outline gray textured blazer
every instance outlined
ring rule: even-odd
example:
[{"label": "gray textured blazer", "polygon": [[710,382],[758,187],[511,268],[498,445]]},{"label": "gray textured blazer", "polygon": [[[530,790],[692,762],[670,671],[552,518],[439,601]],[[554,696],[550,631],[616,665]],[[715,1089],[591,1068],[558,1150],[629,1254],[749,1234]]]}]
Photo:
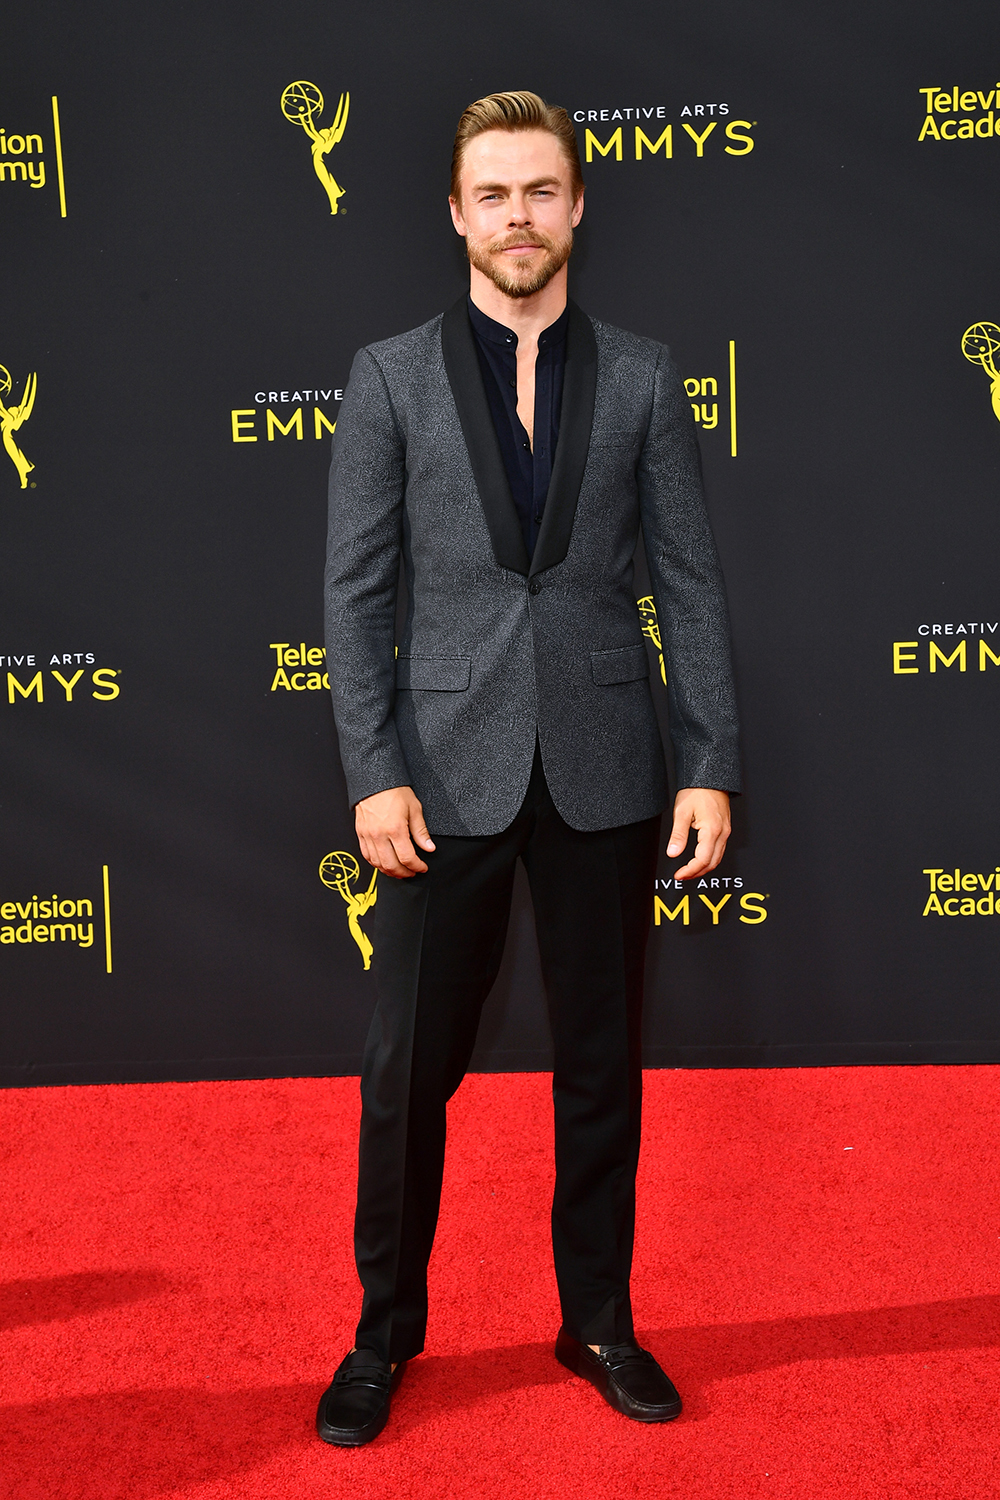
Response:
[{"label": "gray textured blazer", "polygon": [[[418,329],[361,350],[355,358],[333,440],[326,589],[327,663],[350,802],[401,784],[414,787],[433,835],[488,835],[511,823],[526,793],[537,737],[550,793],[563,819],[580,831],[619,826],[658,814],[666,799],[665,767],[633,581],[633,558],[641,526],[662,637],[678,785],[739,790],[737,731],[724,587],[702,496],[699,458],[690,405],[666,347],[589,318],[571,303],[560,431],[540,535],[530,565],[493,426],[464,299]],[[408,590],[408,610],[396,651],[396,601],[401,557]]]}]

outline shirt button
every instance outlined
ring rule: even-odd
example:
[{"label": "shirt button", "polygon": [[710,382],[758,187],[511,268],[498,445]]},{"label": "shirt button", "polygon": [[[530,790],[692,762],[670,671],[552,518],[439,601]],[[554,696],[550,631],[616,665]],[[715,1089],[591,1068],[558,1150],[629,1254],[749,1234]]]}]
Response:
[{"label": "shirt button", "polygon": [[526,440],[523,444],[523,448],[526,450],[530,450],[530,443]]},{"label": "shirt button", "polygon": [[537,595],[541,591],[542,585],[537,579],[532,579],[528,585],[528,592],[533,595]]}]

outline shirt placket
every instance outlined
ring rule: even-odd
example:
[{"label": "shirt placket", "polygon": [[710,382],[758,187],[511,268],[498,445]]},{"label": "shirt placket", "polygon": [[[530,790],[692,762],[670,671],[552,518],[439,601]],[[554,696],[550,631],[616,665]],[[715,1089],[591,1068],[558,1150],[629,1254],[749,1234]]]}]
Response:
[{"label": "shirt placket", "polygon": [[550,352],[547,341],[540,341],[538,353],[536,357],[534,416],[532,519],[534,526],[540,525],[546,496],[551,458],[549,451],[550,437],[551,384],[552,376]]}]

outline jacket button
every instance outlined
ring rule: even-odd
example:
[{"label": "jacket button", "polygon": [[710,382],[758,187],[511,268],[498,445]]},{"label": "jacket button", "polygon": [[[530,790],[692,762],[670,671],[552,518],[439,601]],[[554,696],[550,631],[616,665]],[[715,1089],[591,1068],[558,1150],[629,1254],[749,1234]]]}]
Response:
[{"label": "jacket button", "polygon": [[532,579],[528,585],[528,592],[533,595],[537,595],[541,591],[542,585],[537,579]]}]

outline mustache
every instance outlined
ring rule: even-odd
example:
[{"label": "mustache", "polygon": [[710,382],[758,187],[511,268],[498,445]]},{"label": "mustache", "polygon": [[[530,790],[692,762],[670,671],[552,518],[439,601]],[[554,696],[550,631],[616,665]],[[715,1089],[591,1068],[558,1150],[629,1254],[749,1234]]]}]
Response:
[{"label": "mustache", "polygon": [[527,238],[523,233],[514,232],[500,239],[492,241],[489,246],[489,252],[494,253],[501,252],[508,249],[523,247],[540,248],[552,251],[554,246],[551,240],[546,236],[535,235]]}]

